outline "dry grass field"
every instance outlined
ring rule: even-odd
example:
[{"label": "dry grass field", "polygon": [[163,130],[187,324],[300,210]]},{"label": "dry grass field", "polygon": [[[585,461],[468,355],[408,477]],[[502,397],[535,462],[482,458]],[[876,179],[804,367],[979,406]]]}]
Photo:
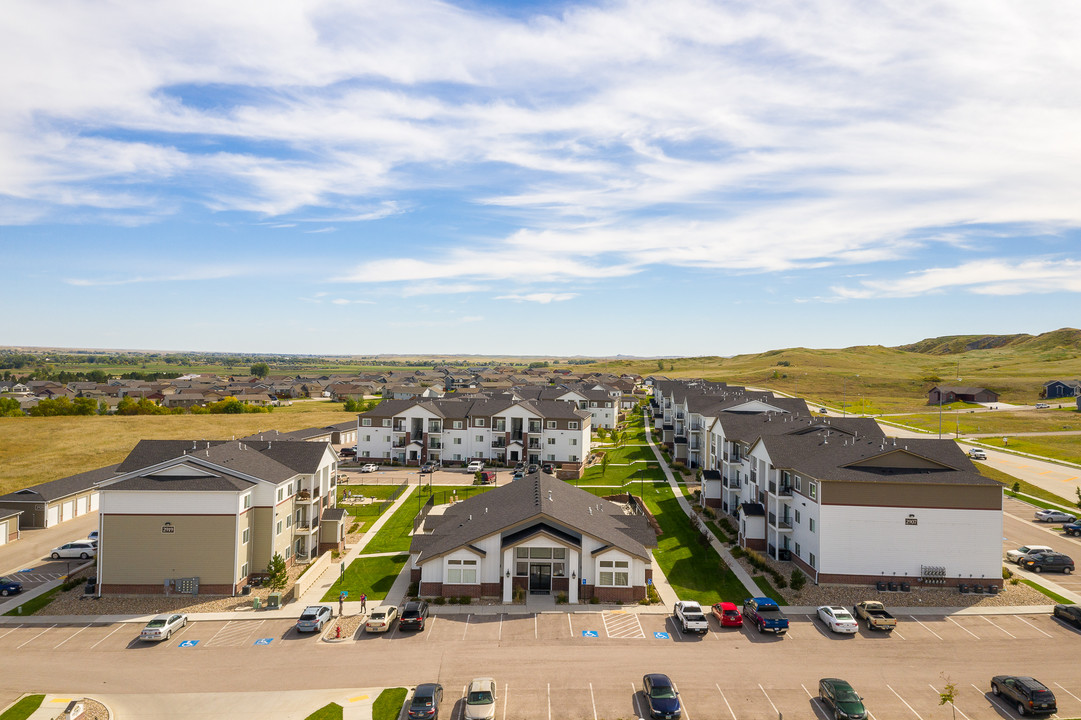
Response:
[{"label": "dry grass field", "polygon": [[355,419],[355,414],[343,412],[341,403],[317,402],[296,402],[291,406],[277,408],[270,414],[215,415],[113,416],[27,418],[0,418],[0,494],[107,465],[121,461],[140,439],[229,439],[271,429],[287,431],[340,423]]}]

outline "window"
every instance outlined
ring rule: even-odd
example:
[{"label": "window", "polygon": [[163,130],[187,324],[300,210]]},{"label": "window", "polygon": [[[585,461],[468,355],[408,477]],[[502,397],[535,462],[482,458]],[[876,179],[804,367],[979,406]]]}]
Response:
[{"label": "window", "polygon": [[250,493],[243,496],[243,507],[246,509],[251,507],[251,495]]},{"label": "window", "polygon": [[525,547],[516,548],[516,558],[521,559],[528,559],[529,555],[529,548]]},{"label": "window", "polygon": [[552,557],[553,549],[549,547],[534,547],[529,549],[529,556],[533,559],[551,559]]},{"label": "window", "polygon": [[810,553],[809,556],[809,564],[812,568],[816,568],[816,559],[814,553]]},{"label": "window", "polygon": [[391,420],[388,418],[382,420],[382,427],[391,427]]},{"label": "window", "polygon": [[453,560],[448,560],[447,581],[448,584],[477,584],[477,560]]},{"label": "window", "polygon": [[590,408],[595,408],[597,407],[597,403],[594,401],[590,402]]},{"label": "window", "polygon": [[550,462],[554,462],[555,460],[555,455],[553,454],[548,454],[546,458],[546,460]]},{"label": "window", "polygon": [[474,422],[474,426],[477,427],[484,427],[485,425],[485,420],[482,418],[475,418]]},{"label": "window", "polygon": [[795,553],[797,557],[801,557],[801,548],[799,542],[795,543]]},{"label": "window", "polygon": [[809,482],[807,488],[808,486],[808,495],[810,499],[814,500],[817,496],[817,485],[813,482]]},{"label": "window", "polygon": [[287,486],[286,494],[290,496],[293,495],[293,484],[290,482]]},{"label": "window", "polygon": [[565,577],[565,563],[561,562],[557,562],[552,564],[552,577]]},{"label": "window", "polygon": [[280,535],[281,534],[283,529],[283,525],[282,521],[279,520],[276,525],[276,535]]},{"label": "window", "polygon": [[552,558],[561,560],[566,558],[566,548],[553,548],[552,553]]},{"label": "window", "polygon": [[371,440],[371,435],[365,435],[364,437],[364,441],[366,442],[370,442]]},{"label": "window", "polygon": [[572,462],[577,462],[579,458],[578,457],[578,456],[573,454],[569,456],[569,461]]},{"label": "window", "polygon": [[789,485],[790,483],[790,476],[789,472],[785,471],[783,473],[782,471],[783,484],[785,485]]},{"label": "window", "polygon": [[579,429],[579,423],[575,421],[572,421],[568,422],[568,429],[573,430],[575,430]]},{"label": "window", "polygon": [[455,429],[462,429],[462,421],[453,421],[452,427]]},{"label": "window", "polygon": [[515,572],[516,576],[524,576],[528,575],[528,562],[516,562],[516,570]]},{"label": "window", "polygon": [[[285,524],[286,528],[290,528],[292,525],[292,516],[290,515],[291,516],[286,516],[285,520]],[[299,518],[298,521],[299,523]]]},{"label": "window", "polygon": [[556,444],[556,438],[552,437],[548,437],[550,438],[547,438],[547,444],[552,445]]},{"label": "window", "polygon": [[801,516],[800,512],[797,508],[795,511],[794,509],[794,516],[795,522],[796,524],[800,524],[801,520]]},{"label": "window", "polygon": [[[250,541],[250,528],[244,528],[242,535],[242,544],[248,544]],[[244,572],[241,574],[245,575],[248,573]]]},{"label": "window", "polygon": [[362,452],[362,457],[368,458],[372,456],[370,456],[370,451],[366,450]]},{"label": "window", "polygon": [[483,443],[484,439],[484,435],[476,435],[475,438],[476,442],[481,443]]},{"label": "window", "polygon": [[293,550],[291,546],[287,546],[284,551],[284,559],[288,560],[292,555],[293,554]]},{"label": "window", "polygon": [[371,426],[371,418],[362,418],[362,426],[367,426],[365,427]]},{"label": "window", "polygon": [[[454,454],[453,456],[453,460],[458,461],[462,460],[461,454]],[[460,439],[456,439],[456,444],[460,444]]]},{"label": "window", "polygon": [[599,580],[598,584],[604,586],[618,586],[625,587],[629,586],[629,562],[625,561],[621,561],[601,560],[599,564],[600,567]]},{"label": "window", "polygon": [[548,420],[545,426],[549,429],[555,429],[557,425],[556,421],[552,420]]},{"label": "window", "polygon": [[572,446],[576,446],[578,443],[578,439],[576,438],[572,438],[570,441],[570,445]]},{"label": "window", "polygon": [[794,478],[794,490],[801,493],[801,477],[797,475]]},{"label": "window", "polygon": [[280,487],[277,491],[277,501],[280,502],[283,500],[284,496],[284,489]]},{"label": "window", "polygon": [[809,518],[809,531],[812,533],[816,532],[815,531],[815,522],[814,518]]}]

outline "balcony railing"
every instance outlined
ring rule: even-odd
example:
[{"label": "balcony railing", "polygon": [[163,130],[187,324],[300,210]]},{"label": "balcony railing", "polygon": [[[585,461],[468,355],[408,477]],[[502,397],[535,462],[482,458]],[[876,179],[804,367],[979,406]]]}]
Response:
[{"label": "balcony railing", "polygon": [[311,493],[308,489],[304,489],[297,492],[297,499],[302,501],[306,501],[311,499]]},{"label": "balcony railing", "polygon": [[770,512],[768,515],[770,526],[782,530],[792,530],[791,516],[786,516],[778,518],[776,513]]},{"label": "balcony railing", "polygon": [[541,445],[538,439],[530,439],[528,445],[528,449],[534,450],[533,449],[537,450],[541,449]]},{"label": "balcony railing", "polygon": [[506,448],[506,443],[505,439],[495,439],[497,440],[492,440],[491,445],[492,448]]},{"label": "balcony railing", "polygon": [[786,496],[791,496],[793,492],[792,485],[783,485],[783,484],[779,487],[777,495]]},{"label": "balcony railing", "polygon": [[399,439],[395,439],[392,444],[392,448],[402,448],[406,447],[409,443],[408,439],[403,438]]},{"label": "balcony railing", "polygon": [[430,449],[442,449],[443,445],[442,441],[431,439],[430,437],[428,447]]}]

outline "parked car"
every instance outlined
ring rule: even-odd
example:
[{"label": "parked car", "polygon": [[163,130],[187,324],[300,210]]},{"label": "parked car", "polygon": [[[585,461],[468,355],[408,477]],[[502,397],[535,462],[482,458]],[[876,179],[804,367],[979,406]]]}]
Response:
[{"label": "parked car", "polygon": [[432,683],[424,683],[417,686],[414,692],[408,708],[408,720],[438,720],[439,710],[443,695],[443,688],[440,684]]},{"label": "parked car", "polygon": [[1052,547],[1041,545],[1024,545],[1014,550],[1008,550],[1006,553],[1007,560],[1016,564],[1020,564],[1023,558],[1028,555],[1034,553],[1054,552]]},{"label": "parked car", "polygon": [[868,716],[863,700],[847,681],[836,678],[822,678],[819,683],[819,699],[821,703],[830,707],[833,711],[834,717],[839,719],[862,720]]},{"label": "parked car", "polygon": [[525,462],[520,461],[515,464],[514,471],[521,471],[524,473],[527,466]]},{"label": "parked car", "polygon": [[381,605],[372,610],[365,624],[365,632],[385,632],[391,629],[395,620],[397,619],[398,610],[396,606],[392,605]]},{"label": "parked car", "polygon": [[712,613],[719,622],[722,627],[741,627],[743,622],[743,617],[736,605],[730,602],[721,602],[712,605]]},{"label": "parked car", "polygon": [[772,632],[782,636],[788,630],[789,620],[782,612],[776,602],[766,597],[749,598],[744,601],[742,614],[745,622],[749,622],[756,627],[759,633]]},{"label": "parked car", "polygon": [[436,470],[440,469],[441,465],[440,461],[429,461],[424,463],[421,467],[420,472],[425,473],[431,473],[436,471]]},{"label": "parked car", "polygon": [[1000,675],[992,678],[991,685],[991,693],[1012,702],[1020,715],[1033,714],[1052,714],[1057,712],[1057,704],[1054,694],[1044,685],[1033,678],[1025,676],[1014,676]]},{"label": "parked car", "polygon": [[496,685],[493,678],[476,678],[469,683],[464,706],[464,720],[494,720],[496,708]]},{"label": "parked car", "polygon": [[972,459],[982,460],[986,460],[987,458],[985,451],[981,449],[977,448],[973,448],[968,451],[968,456]]},{"label": "parked car", "polygon": [[1081,523],[1074,522],[1072,523],[1064,524],[1062,528],[1065,534],[1069,536],[1081,536]]},{"label": "parked car", "polygon": [[897,627],[897,619],[888,612],[880,601],[864,601],[854,606],[852,615],[858,620],[862,618],[867,624],[868,629],[891,632]]},{"label": "parked car", "polygon": [[52,559],[73,558],[88,559],[92,557],[96,557],[97,552],[97,548],[91,540],[67,543],[49,552]]},{"label": "parked car", "polygon": [[423,630],[426,620],[430,613],[429,604],[425,601],[422,600],[418,601],[410,601],[404,606],[399,619],[399,628],[403,630],[410,629]]},{"label": "parked car", "polygon": [[681,717],[681,706],[678,692],[668,676],[660,673],[646,674],[643,678],[643,689],[649,711],[650,717],[663,720],[674,720]]},{"label": "parked car", "polygon": [[313,605],[305,608],[302,612],[296,624],[296,628],[298,632],[317,632],[321,631],[325,624],[332,619],[332,612],[329,606]]},{"label": "parked car", "polygon": [[476,460],[469,463],[466,469],[469,472],[477,472],[483,470],[485,466],[484,461]]},{"label": "parked car", "polygon": [[358,454],[356,448],[352,447],[344,447],[339,452],[340,457],[354,457]]},{"label": "parked car", "polygon": [[157,616],[150,620],[140,633],[139,639],[143,641],[165,641],[169,639],[174,632],[186,626],[187,620],[186,614],[166,614]]},{"label": "parked car", "polygon": [[364,465],[360,469],[360,473],[370,473],[378,471],[378,465],[369,463]]},{"label": "parked car", "polygon": [[701,634],[707,634],[709,627],[708,622],[699,603],[695,601],[679,601],[675,603],[673,612],[677,624],[683,633],[695,632]]},{"label": "parked car", "polygon": [[1020,563],[1021,567],[1032,571],[1036,573],[1047,572],[1061,572],[1068,575],[1074,571],[1074,561],[1069,557],[1060,553],[1036,553],[1026,556]]},{"label": "parked car", "polygon": [[850,634],[855,634],[858,630],[858,624],[851,614],[844,607],[832,606],[819,606],[817,612],[819,618],[833,633]]},{"label": "parked car", "polygon": [[89,534],[87,539],[91,541],[96,543],[99,538],[99,531],[95,530],[90,533]]},{"label": "parked car", "polygon": [[21,583],[7,577],[0,577],[0,596],[4,596],[4,597],[22,592],[23,586]]},{"label": "parked car", "polygon": [[512,477],[512,481],[522,479],[524,476],[524,470],[514,470]]},{"label": "parked car", "polygon": [[1049,409],[1050,405],[1046,403],[1036,403],[1035,406],[1036,409]]},{"label": "parked car", "polygon": [[553,474],[554,470],[554,463],[544,463],[542,467],[543,472],[549,474]]},{"label": "parked car", "polygon": [[480,471],[480,478],[474,481],[477,484],[483,485],[490,484],[496,484],[496,472],[492,471]]},{"label": "parked car", "polygon": [[537,464],[531,464],[527,465],[526,474],[533,474],[538,472],[539,468]]},{"label": "parked car", "polygon": [[1042,509],[1035,512],[1035,520],[1039,522],[1046,522],[1051,523],[1055,522],[1072,523],[1078,519],[1075,516],[1059,510],[1047,509]]},{"label": "parked car", "polygon": [[1081,605],[1071,605],[1059,604],[1054,607],[1053,616],[1072,624],[1081,629]]}]

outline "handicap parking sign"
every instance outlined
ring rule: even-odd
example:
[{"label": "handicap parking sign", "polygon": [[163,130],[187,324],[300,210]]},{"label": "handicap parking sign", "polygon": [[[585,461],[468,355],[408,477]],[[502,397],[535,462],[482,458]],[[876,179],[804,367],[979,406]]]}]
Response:
[{"label": "handicap parking sign", "polygon": [[655,631],[653,634],[655,639],[666,640],[670,639],[670,634],[667,632],[663,632]]},{"label": "handicap parking sign", "polygon": [[255,641],[253,645],[260,646],[267,646],[271,644],[273,638],[260,638]]},{"label": "handicap parking sign", "polygon": [[598,638],[598,631],[594,630],[582,630],[582,636],[589,638]]},{"label": "handicap parking sign", "polygon": [[198,644],[199,640],[186,640],[180,642],[178,646],[182,648],[187,647],[193,647]]}]

